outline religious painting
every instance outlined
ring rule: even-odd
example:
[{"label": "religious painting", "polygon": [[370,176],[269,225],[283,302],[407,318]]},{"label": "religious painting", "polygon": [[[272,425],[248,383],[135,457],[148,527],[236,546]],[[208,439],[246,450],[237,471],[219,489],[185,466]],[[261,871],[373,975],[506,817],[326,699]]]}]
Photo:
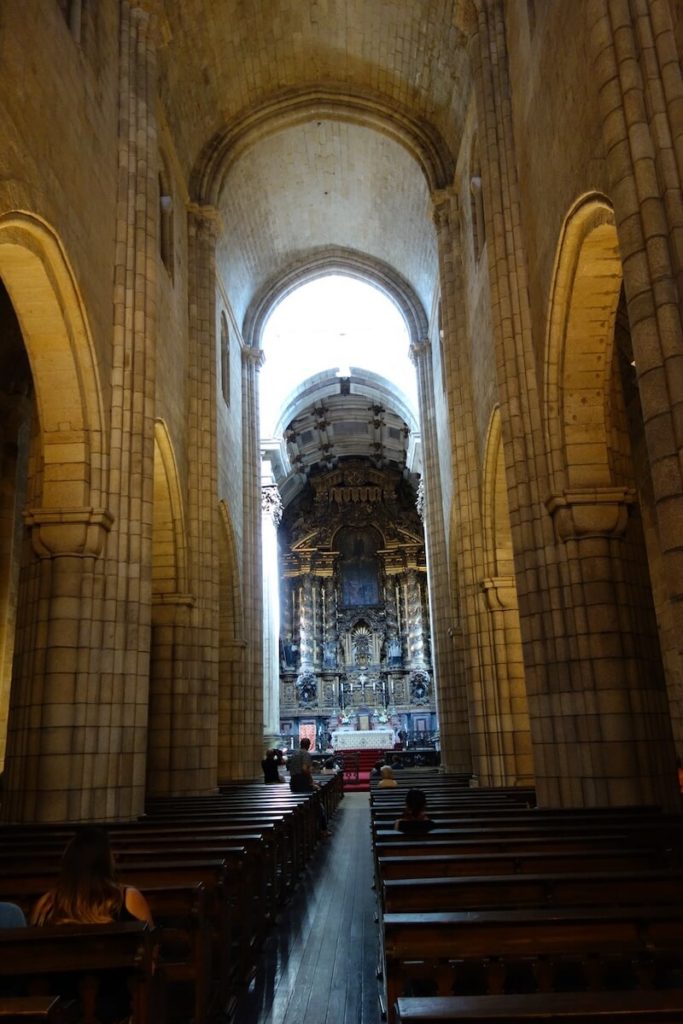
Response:
[{"label": "religious painting", "polygon": [[336,546],[340,552],[340,571],[342,606],[349,607],[375,605],[380,603],[379,578],[377,551],[383,546],[382,538],[378,531],[371,526],[361,529],[347,528],[340,530],[335,539]]}]

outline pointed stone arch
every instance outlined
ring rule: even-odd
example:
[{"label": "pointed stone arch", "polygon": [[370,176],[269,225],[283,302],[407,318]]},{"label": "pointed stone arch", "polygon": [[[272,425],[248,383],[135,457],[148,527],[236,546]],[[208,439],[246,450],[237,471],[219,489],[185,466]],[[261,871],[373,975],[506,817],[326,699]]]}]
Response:
[{"label": "pointed stone arch", "polygon": [[106,465],[104,410],[95,351],[82,297],[75,276],[59,238],[46,222],[27,212],[12,212],[0,216],[0,274],[14,307],[23,335],[34,381],[40,427],[43,470],[41,504],[44,510],[97,508],[105,503]]}]

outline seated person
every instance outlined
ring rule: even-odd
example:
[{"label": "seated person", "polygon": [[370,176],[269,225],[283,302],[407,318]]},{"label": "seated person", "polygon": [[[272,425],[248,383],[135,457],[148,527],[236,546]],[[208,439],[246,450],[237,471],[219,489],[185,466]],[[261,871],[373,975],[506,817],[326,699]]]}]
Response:
[{"label": "seated person", "polygon": [[288,761],[288,766],[290,774],[290,787],[293,792],[309,792],[317,787],[312,776],[312,759],[309,752],[311,743],[310,739],[305,738],[300,741],[300,749],[292,753]]},{"label": "seated person", "polygon": [[334,774],[338,770],[334,758],[327,758],[321,770],[321,774]]},{"label": "seated person", "polygon": [[381,778],[381,771],[385,763],[381,760],[378,760],[375,764],[370,774],[370,778]]},{"label": "seated person", "polygon": [[395,821],[394,829],[409,834],[421,835],[436,827],[436,823],[427,816],[426,809],[427,802],[425,792],[419,789],[410,789],[406,795],[405,807],[400,818]]},{"label": "seated person", "polygon": [[274,749],[269,749],[261,763],[264,775],[264,784],[275,784],[282,783],[284,780],[280,778],[279,771],[279,767],[278,752]]},{"label": "seated person", "polygon": [[[38,926],[69,924],[102,924],[118,922],[144,921],[153,926],[152,914],[147,901],[137,889],[120,885],[116,878],[113,856],[106,831],[93,827],[83,827],[66,846],[56,886],[39,899],[31,913],[31,924]],[[103,974],[99,985],[96,1010],[98,1018],[105,1024],[126,1020],[130,1014],[130,997],[125,980],[115,970]],[[57,980],[62,998],[78,997],[77,979],[60,976]]]},{"label": "seated person", "polygon": [[[319,784],[312,777],[312,761],[309,751],[311,743],[310,739],[302,738],[299,751],[293,752],[289,759],[288,764],[290,775],[290,788],[292,792],[297,793],[311,792],[320,788]],[[327,826],[327,818],[322,803],[319,803],[319,817],[322,836],[330,836]]]},{"label": "seated person", "polygon": [[403,763],[401,758],[397,756],[394,756],[391,763],[393,770],[399,769],[399,770],[403,769]]},{"label": "seated person", "polygon": [[383,765],[380,772],[381,777],[377,788],[393,788],[399,786],[396,780],[393,776],[392,768],[388,765]]}]

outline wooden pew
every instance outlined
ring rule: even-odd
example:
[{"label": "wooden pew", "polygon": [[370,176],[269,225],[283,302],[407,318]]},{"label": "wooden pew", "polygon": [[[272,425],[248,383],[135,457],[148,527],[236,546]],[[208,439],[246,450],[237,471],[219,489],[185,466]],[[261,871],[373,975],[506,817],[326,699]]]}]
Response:
[{"label": "wooden pew", "polygon": [[492,875],[560,873],[615,872],[631,870],[665,869],[680,866],[680,854],[676,851],[655,851],[639,848],[633,849],[626,847],[593,850],[582,847],[573,851],[533,852],[522,850],[511,853],[488,853],[456,855],[391,856],[382,854],[377,859],[380,880]]},{"label": "wooden pew", "polygon": [[376,857],[395,856],[410,857],[506,854],[513,855],[527,852],[540,854],[553,852],[564,853],[580,852],[589,846],[592,851],[617,849],[627,846],[632,849],[634,843],[645,852],[649,850],[655,854],[660,850],[664,856],[669,849],[674,857],[677,851],[657,836],[635,838],[623,831],[604,835],[591,833],[589,843],[586,836],[580,833],[567,836],[559,835],[541,836],[530,834],[508,838],[471,838],[465,839],[436,837],[432,834],[412,838],[394,832],[390,840],[378,840],[375,845]]},{"label": "wooden pew", "polygon": [[95,1009],[97,989],[96,976],[112,971],[124,974],[131,993],[134,1024],[157,1024],[163,1014],[161,992],[162,972],[154,970],[154,933],[142,922],[98,926],[64,925],[55,927],[11,929],[0,930],[0,977],[35,981],[36,976],[75,975],[82,979],[80,987],[84,1024],[96,1024]]},{"label": "wooden pew", "polygon": [[449,996],[458,991],[469,995],[474,980],[481,994],[501,995],[519,988],[519,975],[526,986],[531,982],[541,993],[561,990],[568,971],[588,989],[614,988],[608,978],[619,973],[628,975],[629,983],[620,987],[652,987],[658,979],[658,972],[683,969],[683,907],[618,907],[509,910],[424,914],[386,914],[381,925],[385,968],[385,996],[390,1024],[394,1024],[396,1000],[407,994],[406,988],[429,985],[437,996]]},{"label": "wooden pew", "polygon": [[[155,941],[158,945],[159,959],[166,981],[172,986],[176,984],[189,987],[193,1019],[199,1023],[206,1020],[211,999],[212,982],[217,982],[218,970],[212,966],[212,946],[206,889],[203,884],[184,886],[145,888],[141,890],[149,903],[155,923]],[[41,888],[25,892],[15,899],[28,917],[32,908],[45,890]]]},{"label": "wooden pew", "polygon": [[396,1024],[554,1024],[559,1021],[568,1024],[681,1024],[683,1020],[683,989],[663,991],[589,992],[512,994],[504,996],[479,996],[412,998],[397,999]]},{"label": "wooden pew", "polygon": [[58,997],[48,996],[0,997],[0,1023],[5,1024],[36,1024],[41,1021],[47,1024],[76,1024],[78,1017],[76,1004],[67,1005]]},{"label": "wooden pew", "polygon": [[406,878],[385,880],[382,885],[384,909],[390,913],[419,913],[459,911],[469,909],[507,907],[576,906],[580,907],[645,904],[675,904],[680,901],[683,890],[683,870],[651,873],[646,871],[613,873],[514,875],[491,875],[436,878]]}]

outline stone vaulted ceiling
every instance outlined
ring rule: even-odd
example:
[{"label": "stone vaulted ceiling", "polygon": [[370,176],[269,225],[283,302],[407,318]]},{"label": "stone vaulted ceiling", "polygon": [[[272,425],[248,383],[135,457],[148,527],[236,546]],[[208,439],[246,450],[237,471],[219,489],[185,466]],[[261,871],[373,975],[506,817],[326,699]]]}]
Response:
[{"label": "stone vaulted ceiling", "polygon": [[[378,279],[396,281],[400,305],[422,306],[418,320],[425,325],[433,314],[437,283],[437,254],[430,193],[451,184],[467,100],[467,57],[455,19],[456,0],[164,0],[167,42],[160,57],[161,96],[191,200],[217,207],[220,213],[217,253],[218,270],[246,344],[260,345],[258,328],[266,308],[310,266],[339,270],[338,260]],[[294,493],[311,473],[339,458],[364,456],[377,463],[417,469],[414,423],[409,430],[395,402],[334,396],[323,417],[319,414],[320,398],[293,411],[280,436],[277,477],[285,495]],[[381,426],[370,428],[377,402],[384,407]]]},{"label": "stone vaulted ceiling", "polygon": [[160,61],[162,99],[178,148],[177,157],[190,185],[190,199],[218,204],[222,215],[218,263],[240,324],[254,299],[293,265],[305,263],[307,253],[324,248],[351,250],[385,262],[410,284],[430,316],[436,275],[435,240],[429,213],[429,189],[450,184],[466,99],[466,56],[454,17],[454,0],[202,0],[164,0],[168,41]]}]

